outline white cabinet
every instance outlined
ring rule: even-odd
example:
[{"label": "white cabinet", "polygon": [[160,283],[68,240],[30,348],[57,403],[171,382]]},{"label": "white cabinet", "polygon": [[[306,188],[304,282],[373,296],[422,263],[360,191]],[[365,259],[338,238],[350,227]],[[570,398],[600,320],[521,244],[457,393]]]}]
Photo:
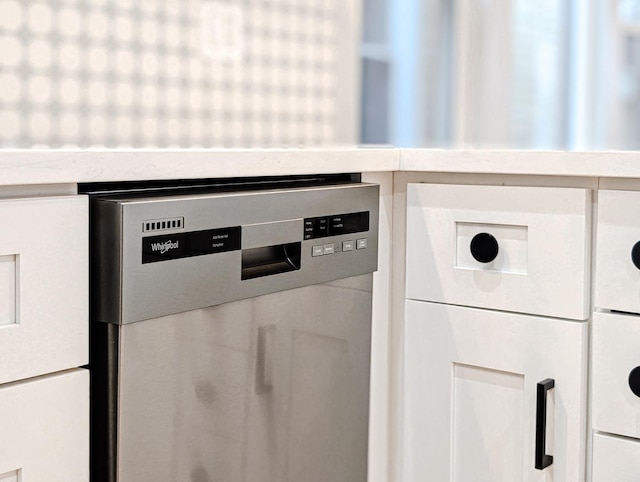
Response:
[{"label": "white cabinet", "polygon": [[[598,309],[593,319],[591,362],[592,366],[591,406],[593,437],[592,482],[634,482],[640,479],[640,315],[640,228],[638,214],[640,207],[640,192],[628,191],[603,190],[599,192],[597,229],[596,238],[595,305]],[[620,435],[633,438],[624,438],[615,436]]]},{"label": "white cabinet", "polygon": [[637,482],[640,478],[640,441],[602,434],[595,434],[593,442],[592,482]]},{"label": "white cabinet", "polygon": [[596,268],[595,273],[595,303],[596,307],[629,312],[640,313],[640,219],[638,215],[640,211],[640,192],[612,191],[603,190],[599,192],[598,208]]},{"label": "white cabinet", "polygon": [[83,365],[88,362],[88,204],[85,196],[61,196],[46,198],[1,200],[0,208],[0,384]]},{"label": "white cabinet", "polygon": [[407,255],[404,339],[403,456],[403,482],[534,482],[585,482],[588,323],[580,322],[590,317],[591,193],[589,189],[431,184],[407,185]]},{"label": "white cabinet", "polygon": [[23,382],[17,382],[0,387],[0,482],[86,482],[89,478],[89,373],[85,370],[76,369]]},{"label": "white cabinet", "polygon": [[[509,482],[526,481],[583,482],[585,469],[586,389],[585,355],[587,348],[587,324],[533,316],[450,306],[423,302],[407,301],[404,350],[405,394],[404,400],[403,481],[464,482]],[[536,433],[537,383],[549,378],[555,380],[555,387],[546,393],[547,410],[540,412],[546,414],[545,453],[553,456],[553,464],[543,470],[535,469]]]},{"label": "white cabinet", "polygon": [[585,189],[499,186],[484,186],[425,184],[408,184],[407,189],[407,270],[406,298],[582,320],[589,318],[590,235],[591,219],[590,191]]},{"label": "white cabinet", "polygon": [[593,429],[633,437],[640,438],[640,318],[632,315],[605,313],[595,313],[593,323],[592,360],[592,417]]},{"label": "white cabinet", "polygon": [[86,482],[89,478],[89,372],[74,368],[88,363],[88,202],[85,196],[59,196],[36,198],[0,200],[0,482]]}]

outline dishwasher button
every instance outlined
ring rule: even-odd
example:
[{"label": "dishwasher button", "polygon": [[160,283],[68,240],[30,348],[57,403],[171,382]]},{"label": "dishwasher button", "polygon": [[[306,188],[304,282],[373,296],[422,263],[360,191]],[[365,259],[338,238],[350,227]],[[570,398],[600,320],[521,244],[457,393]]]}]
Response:
[{"label": "dishwasher button", "polygon": [[348,240],[350,241],[344,241],[342,244],[342,250],[343,252],[348,251],[352,251],[354,248],[354,244],[352,240]]},{"label": "dishwasher button", "polygon": [[323,247],[323,254],[326,255],[330,254],[334,254],[335,250],[335,245],[333,244],[325,244]]},{"label": "dishwasher button", "polygon": [[313,246],[312,249],[312,257],[322,256],[324,253],[324,251],[323,246]]},{"label": "dishwasher button", "polygon": [[356,242],[356,249],[363,249],[367,248],[367,239],[365,238],[361,239],[358,239]]}]

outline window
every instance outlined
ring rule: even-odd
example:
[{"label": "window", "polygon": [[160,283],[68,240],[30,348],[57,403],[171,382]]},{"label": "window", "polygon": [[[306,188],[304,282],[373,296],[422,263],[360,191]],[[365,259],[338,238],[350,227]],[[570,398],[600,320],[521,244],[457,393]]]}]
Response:
[{"label": "window", "polygon": [[[407,0],[400,2],[369,0],[365,3],[363,59],[362,122],[362,141],[384,142],[401,146],[541,149],[640,149],[640,137],[635,134],[640,128],[640,0]],[[370,32],[383,30],[388,34],[375,36]]]}]

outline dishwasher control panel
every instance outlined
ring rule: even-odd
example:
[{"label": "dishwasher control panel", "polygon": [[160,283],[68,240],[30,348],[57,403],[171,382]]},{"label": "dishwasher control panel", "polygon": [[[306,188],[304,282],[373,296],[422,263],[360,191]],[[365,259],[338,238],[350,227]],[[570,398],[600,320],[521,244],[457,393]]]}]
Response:
[{"label": "dishwasher control panel", "polygon": [[339,214],[304,219],[304,239],[314,239],[338,235],[369,231],[369,220],[370,214],[367,210],[362,212]]},{"label": "dishwasher control panel", "polygon": [[[361,211],[361,212],[337,214],[304,219],[304,240],[320,240],[324,242],[317,244],[313,244],[311,250],[311,257],[316,257],[346,252],[354,251],[354,249],[365,249],[367,246],[367,239],[353,236],[359,233],[366,233],[369,229],[370,211]],[[334,242],[322,238],[336,237],[334,236],[342,236]],[[345,238],[344,235],[353,235]]]},{"label": "dishwasher control panel", "polygon": [[330,243],[319,245],[312,245],[312,257],[316,257],[321,256],[338,253],[345,253],[353,251],[355,249],[359,250],[367,248],[367,237],[354,240],[350,239],[335,243]]},{"label": "dishwasher control panel", "polygon": [[201,192],[143,196],[139,195],[95,196],[91,200],[92,274],[92,316],[94,320],[123,324],[206,307],[284,290],[370,273],[377,269],[379,186],[365,183],[347,183],[295,188],[206,193]]}]

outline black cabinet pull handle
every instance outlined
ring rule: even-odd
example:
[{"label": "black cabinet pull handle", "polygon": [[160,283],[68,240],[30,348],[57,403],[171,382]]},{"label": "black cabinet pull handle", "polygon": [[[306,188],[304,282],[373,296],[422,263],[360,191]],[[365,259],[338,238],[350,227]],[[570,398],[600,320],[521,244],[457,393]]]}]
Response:
[{"label": "black cabinet pull handle", "polygon": [[640,366],[636,367],[630,372],[628,380],[629,386],[632,392],[638,397],[640,397]]},{"label": "black cabinet pull handle", "polygon": [[631,257],[632,261],[636,268],[640,269],[640,241],[639,241],[634,244],[634,245],[631,252]]},{"label": "black cabinet pull handle", "polygon": [[470,250],[473,257],[476,261],[483,263],[488,263],[492,261],[497,257],[499,250],[498,242],[494,236],[488,233],[477,233],[472,239],[470,245]]},{"label": "black cabinet pull handle", "polygon": [[553,456],[546,454],[546,435],[547,401],[547,392],[555,387],[555,383],[554,379],[545,379],[537,384],[536,424],[535,459],[535,469],[542,470],[553,464]]}]

